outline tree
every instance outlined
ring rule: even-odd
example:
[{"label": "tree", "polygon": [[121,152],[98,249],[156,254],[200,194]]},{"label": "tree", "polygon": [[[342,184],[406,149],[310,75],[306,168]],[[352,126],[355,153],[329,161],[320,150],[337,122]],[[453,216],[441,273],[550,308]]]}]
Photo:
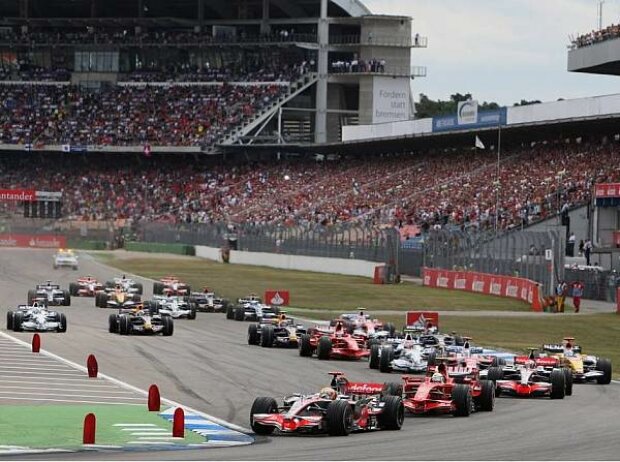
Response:
[{"label": "tree", "polygon": [[[419,96],[419,102],[416,103],[416,118],[424,118],[448,115],[454,115],[457,111],[458,103],[461,102],[473,99],[472,94],[468,93],[463,94],[457,93],[450,95],[450,100],[445,101],[441,100],[430,100],[425,94],[421,93]],[[482,111],[491,110],[497,110],[500,106],[494,102],[486,102],[486,101],[479,105],[479,109]]]},{"label": "tree", "polygon": [[539,100],[532,100],[530,101],[522,99],[520,102],[514,103],[513,107],[514,106],[523,106],[536,104],[540,104],[542,102]]}]

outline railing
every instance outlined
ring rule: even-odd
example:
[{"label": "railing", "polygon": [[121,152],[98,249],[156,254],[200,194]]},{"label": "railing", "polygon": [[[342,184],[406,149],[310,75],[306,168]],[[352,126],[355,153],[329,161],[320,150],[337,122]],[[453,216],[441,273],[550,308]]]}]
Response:
[{"label": "railing", "polygon": [[423,37],[418,35],[413,37],[402,38],[397,36],[377,36],[371,35],[364,37],[360,35],[342,35],[338,36],[330,36],[329,43],[331,45],[342,46],[374,46],[397,47],[405,47],[426,48],[428,45],[428,37]]},{"label": "railing", "polygon": [[387,63],[382,65],[370,66],[367,64],[363,66],[361,65],[352,65],[349,63],[341,63],[341,65],[337,62],[335,63],[331,63],[329,71],[330,75],[383,75],[409,77],[426,77],[427,73],[427,68],[424,66],[391,66]]}]

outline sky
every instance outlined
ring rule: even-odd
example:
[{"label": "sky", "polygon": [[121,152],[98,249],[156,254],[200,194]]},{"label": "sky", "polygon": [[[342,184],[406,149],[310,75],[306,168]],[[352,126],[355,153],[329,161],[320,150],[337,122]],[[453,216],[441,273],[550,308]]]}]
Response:
[{"label": "sky", "polygon": [[[412,49],[413,64],[427,66],[427,77],[414,79],[412,89],[416,101],[420,92],[433,99],[447,100],[452,93],[470,93],[479,101],[494,101],[502,105],[511,105],[523,99],[546,101],[620,93],[620,77],[570,73],[566,70],[569,36],[576,36],[598,27],[598,0],[361,0],[374,13],[413,16],[413,32],[428,37],[428,49]],[[620,21],[620,0],[606,0],[603,9],[603,27]]]}]

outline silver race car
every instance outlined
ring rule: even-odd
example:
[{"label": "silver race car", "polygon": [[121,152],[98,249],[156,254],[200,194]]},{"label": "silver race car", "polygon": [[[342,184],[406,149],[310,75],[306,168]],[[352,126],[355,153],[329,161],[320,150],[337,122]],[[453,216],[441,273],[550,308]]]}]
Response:
[{"label": "silver race car", "polygon": [[279,313],[279,308],[277,307],[263,304],[260,298],[255,295],[251,295],[248,297],[238,299],[238,304],[236,307],[230,306],[227,309],[226,314],[227,319],[234,319],[238,321],[243,321],[247,320],[261,322],[264,320],[276,318]]},{"label": "silver race car", "polygon": [[61,289],[59,284],[54,284],[49,280],[44,284],[39,284],[32,290],[28,290],[28,295],[27,304],[32,304],[34,301],[41,305],[52,306],[69,306],[71,302],[71,299],[69,291]]},{"label": "silver race car", "polygon": [[228,307],[230,304],[228,300],[218,296],[213,292],[207,291],[205,292],[192,292],[189,296],[189,302],[195,304],[197,311],[206,312],[226,312]]},{"label": "silver race car", "polygon": [[60,332],[66,332],[67,328],[67,322],[65,314],[50,310],[45,306],[35,302],[31,305],[19,305],[16,310],[9,310],[7,313],[7,330],[12,330],[16,332],[26,331],[37,332],[47,332],[51,331]]},{"label": "silver race car", "polygon": [[165,316],[170,316],[175,319],[182,318],[186,318],[190,320],[196,319],[196,307],[194,303],[187,301],[186,297],[180,296],[161,296],[155,295],[152,301],[144,303],[145,308]]},{"label": "silver race car", "polygon": [[110,290],[120,286],[125,292],[129,294],[143,295],[143,284],[138,282],[130,278],[126,278],[124,274],[120,277],[117,277],[110,281],[106,281],[105,285],[106,289]]},{"label": "silver race car", "polygon": [[78,270],[78,258],[72,250],[66,249],[59,249],[57,253],[53,256],[54,262],[54,269],[57,269],[61,267],[69,267],[74,270]]}]

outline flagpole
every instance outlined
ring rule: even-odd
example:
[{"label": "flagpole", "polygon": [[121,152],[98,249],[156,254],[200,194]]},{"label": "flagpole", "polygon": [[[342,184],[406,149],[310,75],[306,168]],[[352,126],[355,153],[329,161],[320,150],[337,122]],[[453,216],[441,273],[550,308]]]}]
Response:
[{"label": "flagpole", "polygon": [[495,218],[495,236],[497,237],[498,230],[499,210],[499,198],[500,176],[500,169],[501,147],[501,125],[498,124],[498,130],[497,153],[496,180],[495,191],[496,189],[496,202],[495,207],[496,205]]}]

